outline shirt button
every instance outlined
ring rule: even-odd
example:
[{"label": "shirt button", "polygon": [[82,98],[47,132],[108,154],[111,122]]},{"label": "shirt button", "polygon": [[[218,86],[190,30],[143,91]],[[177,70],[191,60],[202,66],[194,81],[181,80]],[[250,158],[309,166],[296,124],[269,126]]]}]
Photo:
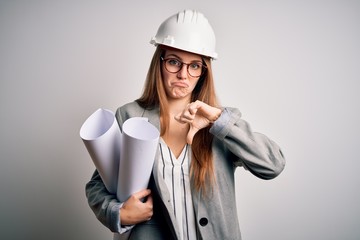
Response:
[{"label": "shirt button", "polygon": [[199,224],[202,226],[206,226],[208,223],[208,219],[206,218],[202,218],[199,220]]}]

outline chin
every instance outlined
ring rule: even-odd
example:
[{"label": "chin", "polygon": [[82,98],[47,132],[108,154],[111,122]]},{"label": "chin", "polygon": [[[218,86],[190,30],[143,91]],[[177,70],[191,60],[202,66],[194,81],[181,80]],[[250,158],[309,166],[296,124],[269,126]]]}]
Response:
[{"label": "chin", "polygon": [[186,97],[189,95],[186,93],[182,93],[178,94],[174,93],[173,95],[172,93],[172,97],[176,99],[181,99]]},{"label": "chin", "polygon": [[185,97],[189,95],[189,91],[188,91],[185,89],[180,89],[182,90],[176,89],[178,90],[175,90],[172,92],[173,96]]}]

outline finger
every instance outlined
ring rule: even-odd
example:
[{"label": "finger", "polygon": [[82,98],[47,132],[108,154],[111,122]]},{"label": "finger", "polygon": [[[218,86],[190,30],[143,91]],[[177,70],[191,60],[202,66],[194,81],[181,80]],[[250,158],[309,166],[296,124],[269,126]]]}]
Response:
[{"label": "finger", "polygon": [[204,103],[198,100],[196,100],[196,101],[189,104],[188,107],[190,113],[192,114],[196,114],[196,113],[198,110]]},{"label": "finger", "polygon": [[149,189],[145,189],[143,190],[142,190],[138,192],[133,194],[134,197],[138,199],[141,199],[147,196],[151,193],[151,190]]},{"label": "finger", "polygon": [[195,115],[198,109],[196,106],[191,106],[188,108],[188,112],[192,115]]},{"label": "finger", "polygon": [[185,124],[183,123],[187,123],[187,122],[182,120],[181,113],[175,116],[174,117],[175,120],[179,122]]},{"label": "finger", "polygon": [[191,113],[189,109],[188,111],[183,112],[183,115],[182,113],[181,118],[183,121],[186,120],[192,121],[195,117],[196,110],[195,113]]},{"label": "finger", "polygon": [[153,203],[153,198],[151,194],[149,195],[148,196],[146,202],[146,204],[151,205],[152,207]]},{"label": "finger", "polygon": [[184,124],[185,123],[190,123],[194,120],[195,116],[193,116],[193,117],[189,115],[187,116],[185,116],[181,113],[174,117],[176,121],[177,120],[179,122]]},{"label": "finger", "polygon": [[147,220],[150,220],[153,214],[153,198],[151,194],[150,195],[149,194],[145,203],[148,210],[148,216]]},{"label": "finger", "polygon": [[187,136],[187,143],[191,145],[192,143],[193,138],[195,135],[199,130],[199,129],[192,126],[191,125],[188,133]]}]

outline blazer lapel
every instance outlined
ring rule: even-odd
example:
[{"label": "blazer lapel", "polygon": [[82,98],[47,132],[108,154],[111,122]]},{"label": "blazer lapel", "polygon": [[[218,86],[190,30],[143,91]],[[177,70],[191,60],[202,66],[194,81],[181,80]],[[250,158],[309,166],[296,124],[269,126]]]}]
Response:
[{"label": "blazer lapel", "polygon": [[160,117],[159,108],[155,108],[150,110],[145,109],[141,117],[145,117],[149,119],[147,120],[151,123],[160,131],[160,120],[159,115]]},{"label": "blazer lapel", "polygon": [[[172,230],[173,234],[175,234],[174,238],[178,239],[180,235],[179,231],[175,217],[173,213],[171,204],[169,200],[170,198],[170,194],[167,190],[167,188],[166,184],[163,180],[158,169],[158,163],[157,159],[159,159],[160,155],[159,149],[156,154],[156,155],[152,172],[156,188],[162,190],[157,192],[162,200],[163,204],[167,209],[167,220],[171,220],[173,228]],[[148,121],[154,125],[160,131],[161,131],[160,126],[160,115],[159,108],[153,108],[155,109],[148,110],[144,110],[142,117],[144,117],[148,118]]]}]

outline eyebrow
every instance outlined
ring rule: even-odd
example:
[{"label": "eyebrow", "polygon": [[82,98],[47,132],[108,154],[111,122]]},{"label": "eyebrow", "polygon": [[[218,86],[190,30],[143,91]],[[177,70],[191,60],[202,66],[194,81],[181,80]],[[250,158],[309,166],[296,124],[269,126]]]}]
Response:
[{"label": "eyebrow", "polygon": [[[182,61],[184,60],[182,58],[175,54],[168,54],[170,55],[166,56],[166,58],[173,57],[177,58]],[[200,60],[193,60],[189,62],[202,62],[202,59],[198,59]]]}]

